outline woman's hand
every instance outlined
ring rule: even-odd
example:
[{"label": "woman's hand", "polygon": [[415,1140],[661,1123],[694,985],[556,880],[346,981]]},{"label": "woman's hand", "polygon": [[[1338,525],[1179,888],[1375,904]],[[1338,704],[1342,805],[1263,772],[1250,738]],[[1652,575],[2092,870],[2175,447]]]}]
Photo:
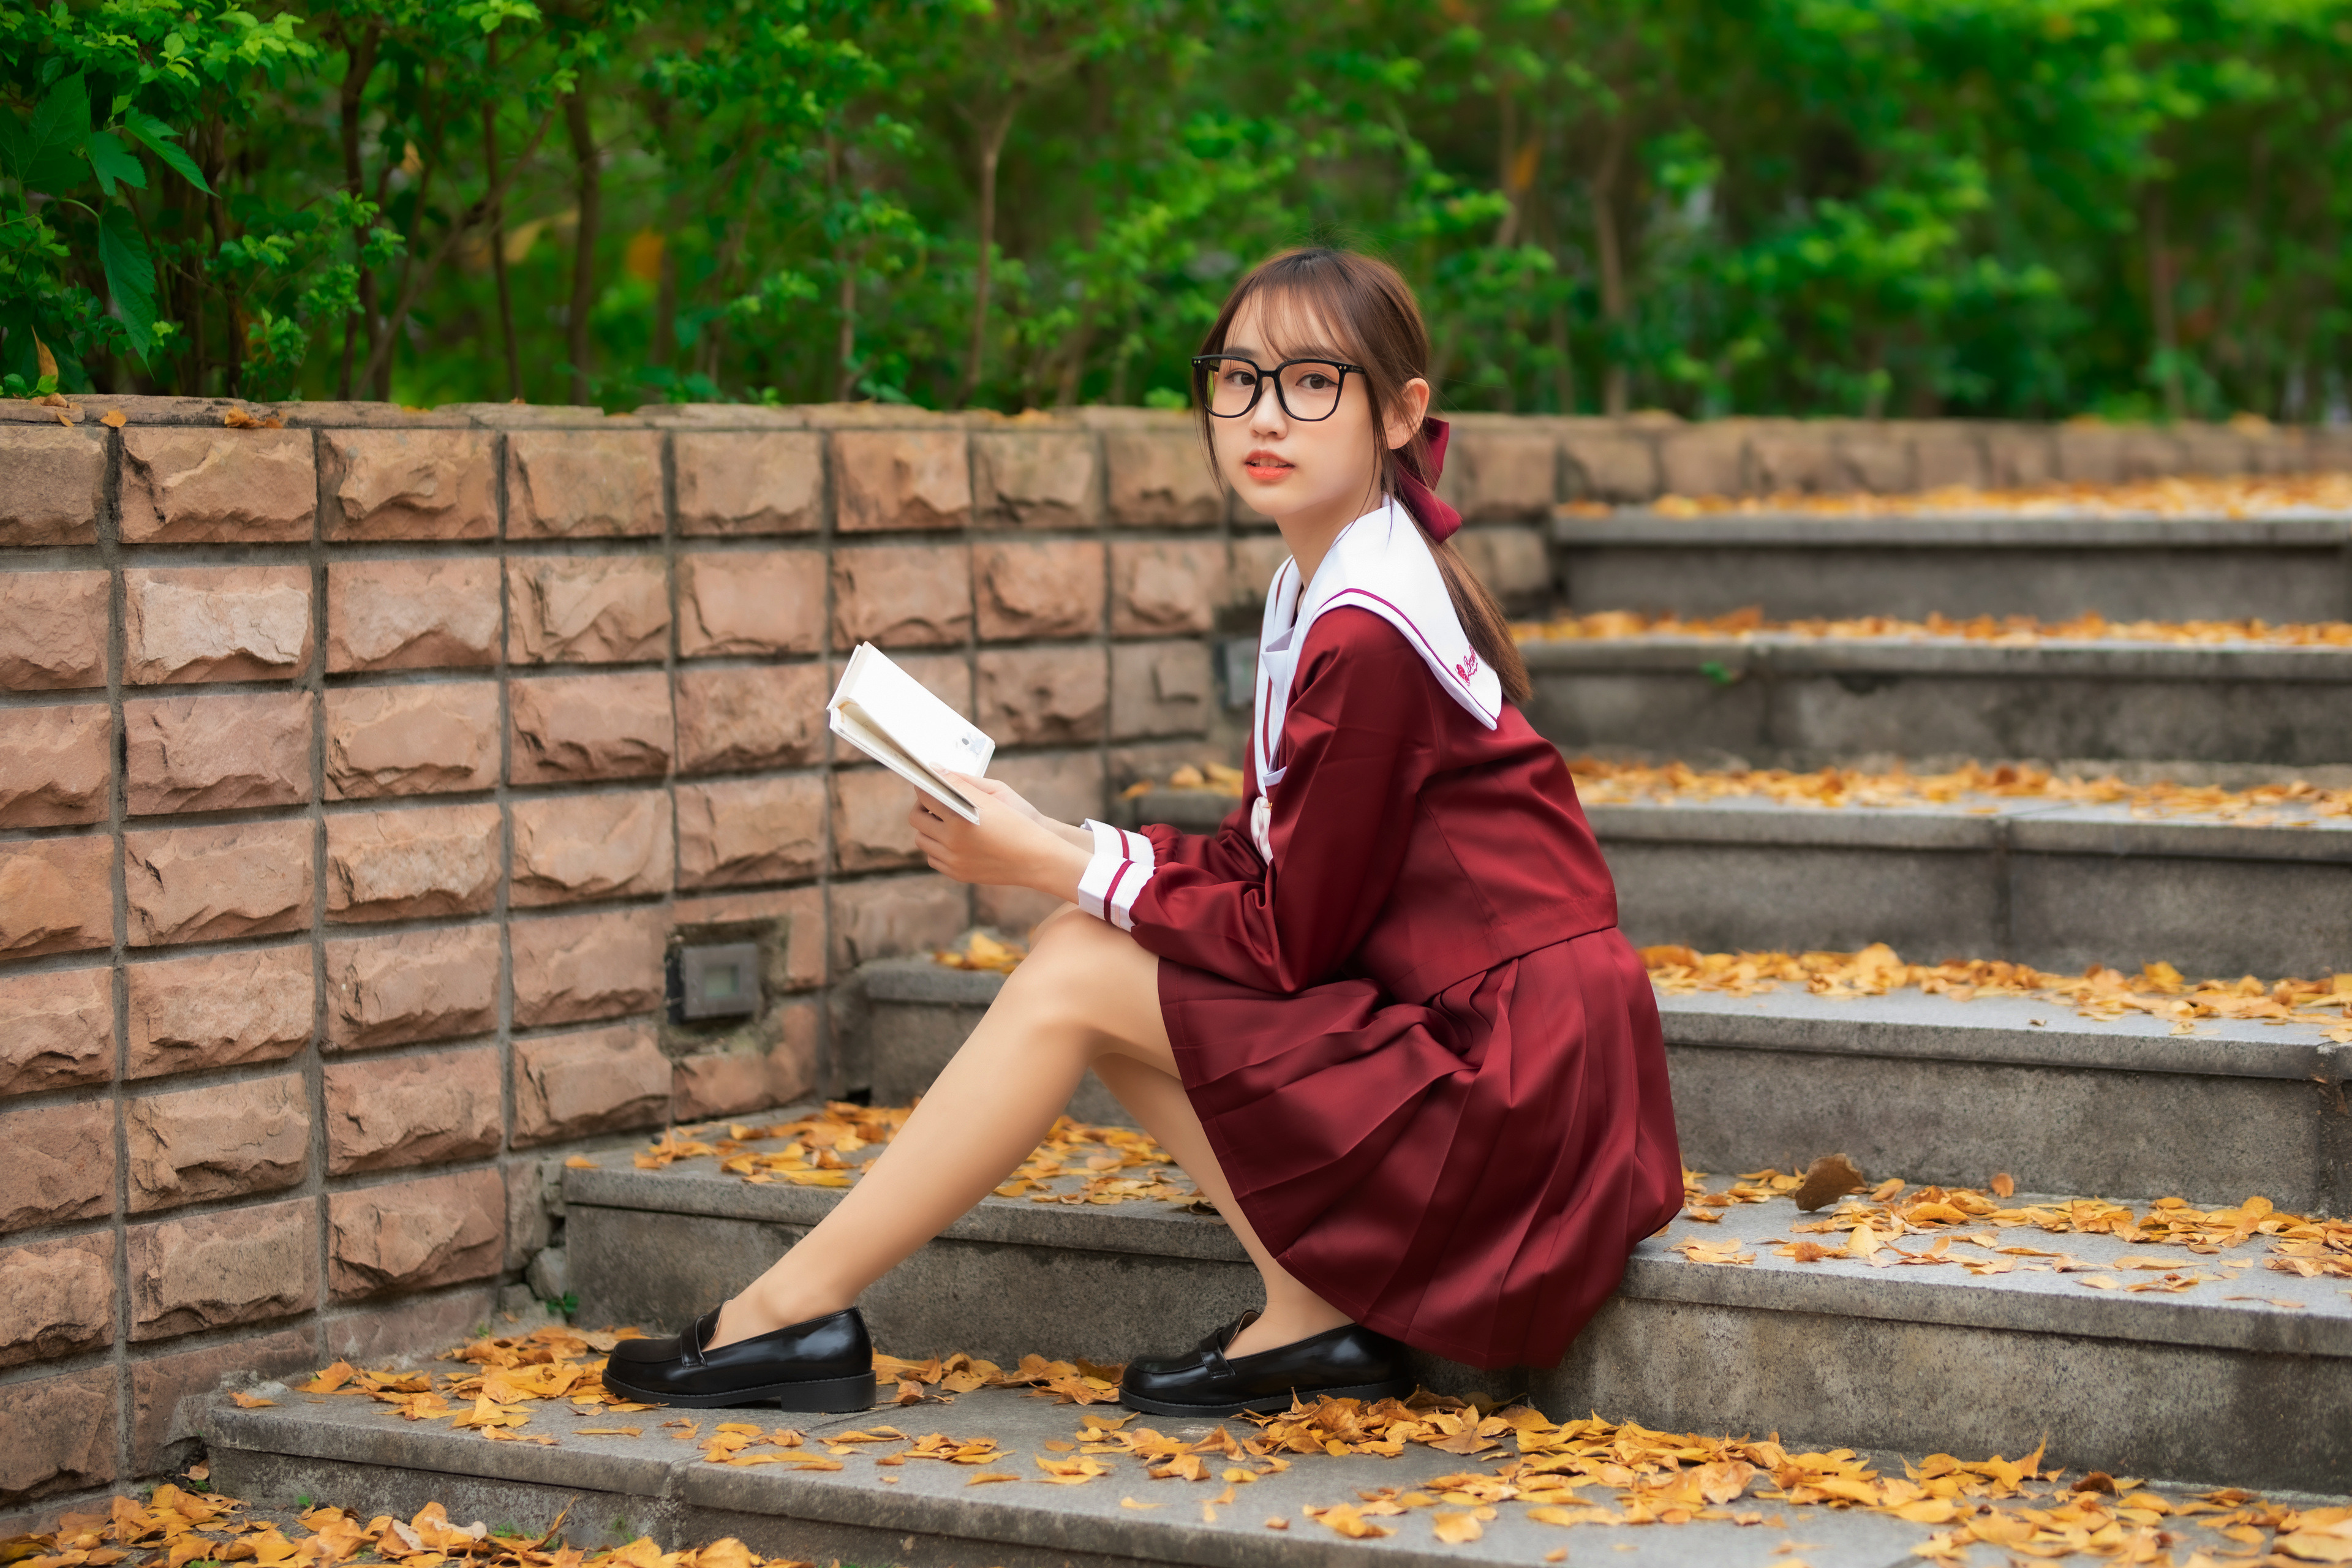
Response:
[{"label": "woman's hand", "polygon": [[940,804],[918,791],[910,818],[929,866],[958,881],[982,885],[1028,887],[1068,901],[1076,901],[1077,884],[1092,854],[1092,837],[1083,829],[1048,819],[1013,790],[999,782],[949,772],[946,775],[978,804],[981,821],[970,824]]}]

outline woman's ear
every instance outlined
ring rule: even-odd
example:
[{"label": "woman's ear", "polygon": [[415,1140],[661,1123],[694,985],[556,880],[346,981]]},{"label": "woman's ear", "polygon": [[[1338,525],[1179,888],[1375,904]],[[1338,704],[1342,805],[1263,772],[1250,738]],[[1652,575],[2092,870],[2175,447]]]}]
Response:
[{"label": "woman's ear", "polygon": [[1409,442],[1423,423],[1432,397],[1432,387],[1425,379],[1414,377],[1404,384],[1382,436],[1389,449],[1401,448]]}]

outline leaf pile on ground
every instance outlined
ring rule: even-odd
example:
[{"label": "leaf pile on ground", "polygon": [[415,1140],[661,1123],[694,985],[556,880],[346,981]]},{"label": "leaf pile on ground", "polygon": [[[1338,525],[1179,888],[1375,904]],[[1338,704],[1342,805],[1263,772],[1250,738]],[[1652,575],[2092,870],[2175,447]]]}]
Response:
[{"label": "leaf pile on ground", "polygon": [[1747,640],[1762,635],[1780,638],[1949,640],[2024,647],[2053,642],[2131,642],[2203,646],[2250,645],[2326,648],[2352,647],[2352,622],[2272,623],[2263,619],[2165,621],[2147,619],[2113,622],[2094,610],[2057,622],[2027,616],[1951,617],[1933,613],[1922,619],[1879,616],[1769,620],[1756,605],[1713,616],[1612,609],[1512,625],[1514,638],[1522,643],[1619,640],[1638,637],[1678,637]]},{"label": "leaf pile on ground", "polygon": [[946,967],[968,970],[1009,973],[1028,954],[1025,944],[1001,941],[985,931],[975,929],[970,931],[955,946],[934,950],[931,954],[933,962]]},{"label": "leaf pile on ground", "polygon": [[[190,1563],[253,1563],[257,1568],[322,1568],[342,1562],[402,1563],[403,1568],[437,1568],[451,1563],[468,1568],[815,1568],[810,1562],[764,1558],[731,1537],[682,1552],[666,1552],[648,1536],[614,1548],[585,1549],[562,1543],[562,1515],[540,1537],[495,1532],[483,1522],[455,1525],[439,1501],[429,1502],[407,1521],[382,1514],[365,1521],[333,1505],[305,1508],[291,1527],[268,1518],[246,1517],[241,1500],[166,1481],[145,1502],[117,1494],[107,1512],[66,1512],[53,1533],[5,1543],[32,1547],[33,1555],[7,1557],[14,1568],[102,1568],[131,1562],[138,1568],[184,1568]],[[202,1466],[190,1472],[193,1484],[202,1485]]]},{"label": "leaf pile on ground", "polygon": [[1244,776],[1242,769],[1213,760],[1198,765],[1185,763],[1173,769],[1163,783],[1149,778],[1139,779],[1123,791],[1120,799],[1134,799],[1158,790],[1201,791],[1239,800],[1244,791]]},{"label": "leaf pile on ground", "polygon": [[1687,946],[1663,944],[1640,950],[1655,990],[1670,995],[1711,992],[1744,996],[1800,985],[1811,994],[1840,999],[1885,994],[1906,987],[1963,1002],[1983,997],[2038,997],[2063,1003],[2084,1017],[2110,1022],[2135,1012],[2172,1022],[2174,1033],[2190,1033],[2200,1019],[2224,1019],[2315,1026],[2331,1040],[2352,1044],[2352,973],[2314,980],[2284,978],[2266,983],[2250,974],[2235,980],[2211,978],[2191,983],[2169,963],[2157,962],[2132,974],[2095,963],[2079,975],[2063,975],[2000,960],[1952,960],[1933,965],[1907,963],[1887,944],[1874,943],[1858,952],[1701,953]]},{"label": "leaf pile on ground", "polygon": [[[912,1107],[868,1107],[848,1102],[830,1102],[811,1114],[772,1125],[730,1124],[721,1136],[716,1128],[669,1129],[633,1158],[637,1169],[660,1170],[687,1158],[715,1157],[720,1170],[757,1185],[782,1181],[800,1185],[843,1187],[851,1185],[863,1163],[850,1157],[888,1144],[911,1113]],[[1056,1119],[1035,1151],[994,1193],[1039,1204],[1108,1205],[1132,1201],[1164,1201],[1213,1213],[1149,1134],[1130,1129],[1083,1123],[1065,1116]],[[1074,1190],[1056,1190],[1050,1184],[1067,1176],[1080,1179]],[[594,1159],[575,1155],[567,1164],[594,1169]],[[785,1139],[781,1149],[753,1146]]]},{"label": "leaf pile on ground", "polygon": [[[2055,1197],[2015,1205],[2013,1180],[2001,1173],[1985,1189],[1932,1184],[1917,1187],[1893,1177],[1816,1219],[1791,1219],[1791,1237],[1761,1243],[1799,1264],[1856,1260],[1874,1267],[1956,1266],[1979,1277],[2019,1271],[2084,1276],[2078,1283],[2095,1289],[2177,1293],[2204,1283],[2237,1284],[2257,1258],[2220,1256],[2257,1240],[2267,1242],[2266,1270],[2305,1278],[2352,1279],[2352,1220],[2291,1214],[2256,1194],[2233,1206],[2202,1210],[2176,1196],[2156,1199],[2143,1210],[2101,1198]],[[1852,1182],[1840,1180],[1809,1194],[1827,1160],[1807,1173],[1760,1171],[1739,1175],[1724,1190],[1708,1192],[1704,1174],[1685,1170],[1684,1219],[1719,1224],[1723,1208],[1790,1199],[1800,1210],[1818,1210],[1864,1181],[1843,1157],[1832,1157]],[[2053,1235],[2103,1235],[2137,1246],[2180,1248],[2191,1257],[2129,1257],[2095,1264],[2001,1235],[2024,1228]],[[1696,1264],[1741,1267],[1757,1261],[1753,1247],[1688,1237],[1669,1247]],[[2242,1295],[2231,1297],[2298,1310],[2302,1302]],[[2104,1270],[2143,1276],[2127,1284]]]},{"label": "leaf pile on ground", "polygon": [[[2062,518],[2137,516],[2202,519],[2333,515],[2352,511],[2352,473],[2299,475],[2172,478],[2110,484],[2059,483],[2005,489],[1957,486],[1898,494],[1811,494],[1785,491],[1751,498],[1665,496],[1646,508],[1662,516],[1800,513],[1830,516],[1990,514]],[[1566,509],[1580,515],[1607,515],[1611,509],[1591,504]]]},{"label": "leaf pile on ground", "polygon": [[1916,773],[1899,766],[1882,773],[1833,766],[1806,773],[1778,769],[1696,769],[1678,762],[1650,765],[1578,756],[1569,763],[1580,800],[1588,805],[1748,798],[1769,799],[1779,805],[1828,809],[1969,805],[1990,815],[2002,800],[2033,800],[2076,805],[2126,805],[2134,816],[2156,819],[2194,816],[2249,826],[2311,826],[2318,817],[2352,816],[2352,790],[2328,789],[2300,779],[2234,788],[2160,782],[2134,784],[2112,775],[2088,779],[2057,775],[2039,765],[1975,763],[1944,773]]}]

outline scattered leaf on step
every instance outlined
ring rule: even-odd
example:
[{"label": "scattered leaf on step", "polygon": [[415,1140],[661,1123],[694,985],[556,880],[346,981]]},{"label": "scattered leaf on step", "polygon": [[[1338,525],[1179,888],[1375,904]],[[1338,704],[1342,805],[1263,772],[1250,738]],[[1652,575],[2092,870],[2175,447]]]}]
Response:
[{"label": "scattered leaf on step", "polygon": [[276,1405],[276,1401],[238,1391],[230,1394],[231,1401],[239,1407],[249,1409],[269,1407]]},{"label": "scattered leaf on step", "polygon": [[1024,1479],[1015,1474],[996,1472],[983,1472],[970,1477],[966,1483],[967,1487],[991,1483],[1017,1481]]},{"label": "scattered leaf on step", "polygon": [[1821,1157],[1811,1163],[1795,1194],[1796,1206],[1806,1212],[1817,1212],[1839,1197],[1858,1190],[1866,1184],[1864,1176],[1846,1154],[1838,1153]]},{"label": "scattered leaf on step", "polygon": [[1478,1521],[1470,1513],[1454,1513],[1439,1511],[1432,1515],[1434,1532],[1438,1540],[1449,1543],[1465,1543],[1479,1540],[1483,1534],[1483,1529]]},{"label": "scattered leaf on step", "polygon": [[1159,1508],[1165,1505],[1158,1502],[1143,1502],[1129,1497],[1122,1497],[1120,1503],[1121,1508],[1141,1510]]}]

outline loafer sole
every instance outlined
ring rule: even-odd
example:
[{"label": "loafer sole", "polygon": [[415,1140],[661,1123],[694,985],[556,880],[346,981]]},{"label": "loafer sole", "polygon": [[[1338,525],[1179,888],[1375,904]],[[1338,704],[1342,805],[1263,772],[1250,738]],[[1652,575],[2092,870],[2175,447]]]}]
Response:
[{"label": "loafer sole", "polygon": [[602,1380],[606,1391],[634,1402],[686,1407],[709,1408],[768,1405],[789,1411],[824,1413],[849,1412],[872,1408],[877,1385],[870,1373],[845,1377],[758,1384],[715,1394],[667,1394],[633,1387],[614,1377],[608,1369]]},{"label": "loafer sole", "polygon": [[1287,1410],[1293,1398],[1357,1398],[1370,1403],[1389,1397],[1404,1398],[1412,1393],[1414,1384],[1409,1380],[1358,1385],[1329,1386],[1291,1391],[1235,1402],[1196,1404],[1165,1401],[1133,1394],[1122,1389],[1118,1399],[1125,1407],[1148,1414],[1219,1418],[1252,1412],[1262,1414]]}]

